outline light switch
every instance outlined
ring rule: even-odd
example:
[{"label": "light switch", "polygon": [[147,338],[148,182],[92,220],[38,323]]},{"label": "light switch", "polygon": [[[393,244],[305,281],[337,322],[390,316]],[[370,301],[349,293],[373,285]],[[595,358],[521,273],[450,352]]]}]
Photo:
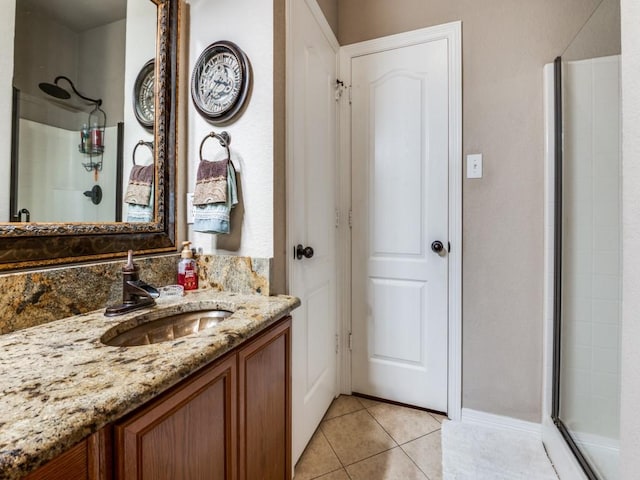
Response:
[{"label": "light switch", "polygon": [[467,178],[482,178],[482,154],[471,154],[467,156]]}]

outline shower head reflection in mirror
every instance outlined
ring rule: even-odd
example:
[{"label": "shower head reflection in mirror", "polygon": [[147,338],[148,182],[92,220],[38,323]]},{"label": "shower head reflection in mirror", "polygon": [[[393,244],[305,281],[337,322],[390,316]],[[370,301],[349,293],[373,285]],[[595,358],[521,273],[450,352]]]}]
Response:
[{"label": "shower head reflection in mirror", "polygon": [[66,100],[71,98],[71,94],[66,90],[58,85],[60,80],[65,80],[69,85],[74,93],[79,97],[88,102],[96,104],[98,106],[102,105],[102,99],[94,99],[86,96],[79,92],[72,81],[67,76],[56,76],[53,83],[39,83],[39,88],[45,93],[58,99]]}]

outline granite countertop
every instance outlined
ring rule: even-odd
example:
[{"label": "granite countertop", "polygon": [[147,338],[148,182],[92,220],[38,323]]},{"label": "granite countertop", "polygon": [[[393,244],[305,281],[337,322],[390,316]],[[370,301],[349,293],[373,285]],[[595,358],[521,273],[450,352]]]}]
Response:
[{"label": "granite countertop", "polygon": [[[116,317],[106,318],[101,310],[64,319],[0,336],[0,479],[19,478],[63,452],[87,436],[135,409],[284,316],[300,304],[296,297],[248,295],[203,290],[180,297],[159,298],[157,306]],[[100,337],[110,328],[124,321],[134,324],[175,313],[214,308],[230,310],[235,313],[214,328],[168,342],[134,347],[112,347],[101,344]]]}]

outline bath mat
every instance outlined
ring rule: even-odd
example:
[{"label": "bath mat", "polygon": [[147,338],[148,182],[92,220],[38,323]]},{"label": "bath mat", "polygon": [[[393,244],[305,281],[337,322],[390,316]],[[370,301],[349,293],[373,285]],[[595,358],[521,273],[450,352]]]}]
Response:
[{"label": "bath mat", "polygon": [[464,422],[445,421],[442,426],[443,480],[559,480],[546,454],[542,442],[523,432],[505,430]]}]

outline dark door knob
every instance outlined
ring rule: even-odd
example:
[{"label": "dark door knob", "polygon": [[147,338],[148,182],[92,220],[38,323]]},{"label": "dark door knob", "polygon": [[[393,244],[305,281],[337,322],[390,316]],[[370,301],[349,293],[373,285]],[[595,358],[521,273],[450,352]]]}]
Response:
[{"label": "dark door knob", "polygon": [[313,248],[309,246],[305,247],[302,246],[304,245],[298,244],[295,248],[295,255],[298,260],[302,259],[303,257],[308,258],[312,258],[314,254],[314,252]]},{"label": "dark door knob", "polygon": [[442,242],[437,240],[431,244],[431,247],[432,251],[438,254],[439,254],[444,250],[444,246]]}]

